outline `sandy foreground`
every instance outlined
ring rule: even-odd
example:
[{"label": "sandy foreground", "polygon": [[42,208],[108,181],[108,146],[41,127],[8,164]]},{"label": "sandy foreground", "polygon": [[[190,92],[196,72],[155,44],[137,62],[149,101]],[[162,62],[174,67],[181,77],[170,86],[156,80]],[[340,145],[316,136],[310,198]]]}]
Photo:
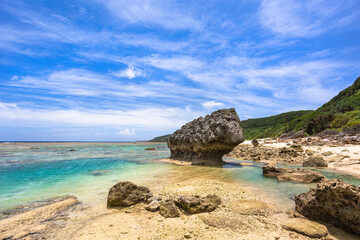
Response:
[{"label": "sandy foreground", "polygon": [[308,235],[323,234],[327,227],[329,234],[326,239],[360,239],[360,238],[328,225],[325,226],[302,218],[294,218],[294,213],[288,212],[271,200],[261,195],[252,193],[246,186],[240,183],[226,180],[226,173],[218,168],[194,166],[174,166],[167,173],[155,177],[146,182],[136,183],[150,188],[154,195],[165,197],[169,196],[175,198],[181,195],[198,195],[205,196],[209,194],[215,194],[222,197],[222,204],[214,212],[189,215],[182,212],[180,218],[164,218],[157,212],[149,212],[144,209],[145,204],[141,203],[128,208],[118,209],[106,209],[106,196],[93,196],[101,199],[101,203],[90,206],[79,203],[75,198],[69,198],[56,203],[38,208],[4,219],[0,221],[0,239],[137,239],[256,239],[312,239]]}]

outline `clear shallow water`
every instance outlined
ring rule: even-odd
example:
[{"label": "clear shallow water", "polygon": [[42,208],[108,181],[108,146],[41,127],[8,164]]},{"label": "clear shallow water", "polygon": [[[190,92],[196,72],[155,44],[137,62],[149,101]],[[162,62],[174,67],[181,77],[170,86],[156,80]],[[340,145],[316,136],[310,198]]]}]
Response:
[{"label": "clear shallow water", "polygon": [[[279,181],[274,178],[270,177],[266,177],[262,175],[262,168],[264,165],[264,163],[255,162],[251,161],[244,161],[229,159],[231,164],[225,165],[224,164],[224,168],[236,168],[229,177],[235,181],[239,181],[247,184],[250,189],[254,192],[260,194],[269,198],[268,200],[272,202],[276,205],[283,210],[295,209],[294,200],[294,196],[301,193],[306,192],[311,188],[316,188],[316,183],[307,184],[286,182],[287,181]],[[360,185],[360,179],[352,176],[340,173],[330,170],[318,170],[326,177],[330,179],[337,178],[348,182],[355,185]],[[235,162],[241,163],[250,164],[253,166],[249,166],[237,167],[232,165],[231,162]],[[284,164],[279,164],[279,166],[288,167],[292,167],[296,168],[301,166],[292,165]],[[223,159],[226,161],[228,159]]]},{"label": "clear shallow water", "polygon": [[[81,200],[86,202],[90,199],[100,199],[106,197],[107,190],[116,182],[122,180],[139,181],[149,178],[162,171],[166,170],[167,165],[151,163],[152,160],[169,156],[169,151],[164,144],[118,143],[59,143],[53,144],[26,143],[22,144],[0,144],[0,211],[32,201],[63,195],[75,195]],[[153,151],[143,150],[148,147],[153,147],[157,149]],[[76,151],[69,151],[72,149]]]},{"label": "clear shallow water", "polygon": [[[0,144],[0,211],[14,207],[31,201],[44,199],[64,195],[74,195],[85,203],[101,202],[106,199],[108,189],[116,182],[122,180],[128,180],[137,183],[143,183],[155,176],[168,172],[176,168],[187,172],[191,171],[192,176],[205,176],[240,182],[245,184],[256,192],[272,199],[285,209],[290,209],[294,207],[292,199],[296,194],[308,191],[310,187],[315,187],[315,184],[296,184],[288,182],[278,182],[276,179],[262,176],[262,164],[249,161],[235,161],[231,158],[232,162],[245,162],[253,164],[252,166],[244,166],[234,163],[227,164],[222,167],[180,167],[167,164],[156,163],[152,160],[163,158],[168,158],[170,153],[165,144],[143,143],[21,143],[16,144]],[[321,172],[329,178],[339,178],[360,186],[360,180],[349,176],[327,171]],[[155,147],[155,151],[145,151],[146,147]]]}]

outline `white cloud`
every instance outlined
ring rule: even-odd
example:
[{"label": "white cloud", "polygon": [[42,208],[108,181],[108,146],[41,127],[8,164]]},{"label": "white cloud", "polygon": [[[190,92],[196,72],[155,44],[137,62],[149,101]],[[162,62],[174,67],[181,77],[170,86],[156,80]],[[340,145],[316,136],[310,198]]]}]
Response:
[{"label": "white cloud", "polygon": [[155,130],[174,129],[179,127],[188,121],[198,117],[201,113],[194,112],[187,108],[183,109],[179,108],[142,108],[131,110],[115,111],[117,110],[101,110],[81,109],[83,110],[71,109],[56,110],[48,109],[37,109],[21,107],[16,104],[0,102],[0,113],[1,119],[0,126],[34,127],[54,127],[65,126],[94,127],[119,127],[130,128],[129,132],[133,134],[132,127],[141,128],[151,130]]},{"label": "white cloud", "polygon": [[113,75],[119,77],[123,77],[127,78],[132,79],[139,76],[143,76],[144,75],[143,72],[138,69],[135,68],[131,66],[127,68],[117,72],[113,72]]},{"label": "white cloud", "polygon": [[116,135],[123,136],[132,136],[136,135],[135,129],[134,128],[132,129],[127,128],[127,129],[120,130],[120,131],[116,133]]},{"label": "white cloud", "polygon": [[202,103],[202,106],[206,108],[222,107],[224,104],[220,102],[212,101],[209,101]]},{"label": "white cloud", "polygon": [[260,9],[260,22],[266,27],[277,33],[288,36],[297,37],[312,37],[323,33],[336,27],[342,27],[352,22],[354,17],[350,10],[354,3],[355,2],[351,0],[344,2],[333,0],[263,0]]},{"label": "white cloud", "polygon": [[[69,70],[56,71],[44,76],[35,77],[31,76],[20,77],[15,81],[4,83],[4,85],[28,88],[41,89],[52,93],[79,96],[110,96],[108,95],[117,96],[144,97],[154,94],[155,93],[143,86],[130,84],[116,80],[105,74],[101,74],[81,69],[67,69]],[[133,72],[128,72],[126,76],[125,74],[121,76],[131,77],[143,74],[136,70]]]}]

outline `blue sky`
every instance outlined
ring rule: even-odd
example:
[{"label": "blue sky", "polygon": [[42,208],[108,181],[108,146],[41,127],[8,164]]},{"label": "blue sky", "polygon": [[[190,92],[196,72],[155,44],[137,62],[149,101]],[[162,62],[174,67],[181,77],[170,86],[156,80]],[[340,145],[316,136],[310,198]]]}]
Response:
[{"label": "blue sky", "polygon": [[290,0],[196,1],[128,0],[22,1],[0,0],[0,141],[29,140],[89,140],[110,141],[143,140],[172,132],[188,121],[221,108],[235,107],[241,119],[262,117],[294,110],[315,109],[352,83],[360,74],[360,2],[356,0],[339,1],[335,0]]}]

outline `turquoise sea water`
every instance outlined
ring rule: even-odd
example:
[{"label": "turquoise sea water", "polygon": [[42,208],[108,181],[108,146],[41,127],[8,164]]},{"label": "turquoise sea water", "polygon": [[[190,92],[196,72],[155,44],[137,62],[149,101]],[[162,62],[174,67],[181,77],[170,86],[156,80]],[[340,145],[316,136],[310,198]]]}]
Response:
[{"label": "turquoise sea water", "polygon": [[[64,195],[74,195],[85,203],[98,202],[106,199],[108,189],[118,181],[127,180],[142,184],[152,177],[175,169],[179,169],[184,167],[155,162],[151,160],[169,157],[169,150],[164,143],[72,143],[1,143],[0,148],[0,211],[33,201]],[[247,161],[230,161],[234,162],[217,168],[201,167],[191,167],[195,174],[207,174],[220,176],[228,180],[241,182],[255,190],[277,200],[281,204],[289,208],[293,206],[292,198],[297,194],[308,191],[310,187],[314,188],[315,184],[297,184],[286,182],[279,182],[275,179],[262,176],[262,164],[248,161],[253,166],[242,166],[236,163]],[[356,185],[360,185],[360,180],[346,175],[326,171],[322,173],[330,178],[340,178]],[[146,151],[146,147],[154,147],[155,151]]]},{"label": "turquoise sea water", "polygon": [[[170,156],[165,144],[117,143],[54,143],[48,144],[40,143],[24,143],[22,144],[0,144],[0,211],[22,204],[32,201],[64,195],[74,195],[82,200],[106,196],[107,190],[116,182],[122,180],[140,181],[143,179],[149,178],[158,172],[163,171],[166,165],[151,163],[151,160]],[[157,149],[153,151],[143,150],[148,147],[153,147]]]}]

